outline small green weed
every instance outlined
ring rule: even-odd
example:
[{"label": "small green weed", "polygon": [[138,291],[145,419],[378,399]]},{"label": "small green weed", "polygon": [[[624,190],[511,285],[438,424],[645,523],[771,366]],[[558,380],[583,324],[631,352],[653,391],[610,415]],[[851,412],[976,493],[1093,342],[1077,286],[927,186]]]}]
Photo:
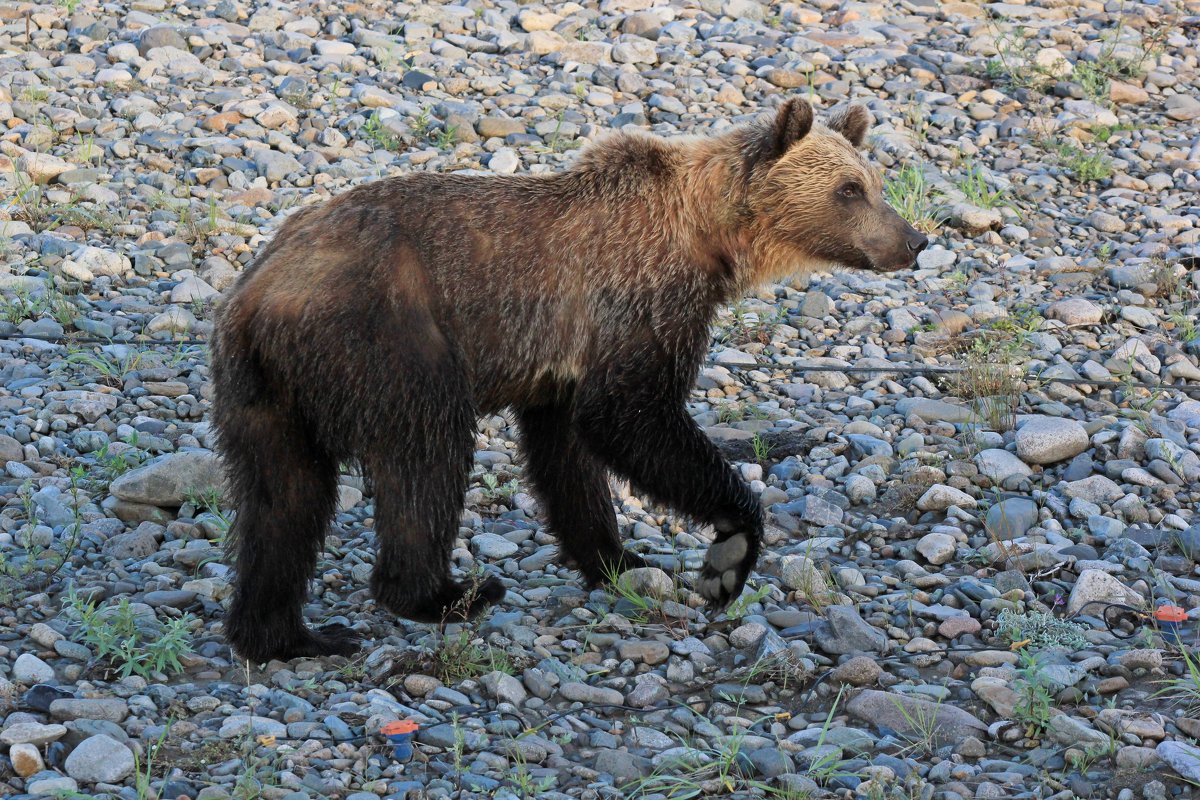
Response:
[{"label": "small green weed", "polygon": [[1050,684],[1035,656],[1023,648],[1019,654],[1020,662],[1014,687],[1019,699],[1014,707],[1014,719],[1023,726],[1026,738],[1035,740],[1040,738],[1048,726],[1053,714],[1055,702],[1050,690]]},{"label": "small green weed", "polygon": [[925,233],[933,233],[946,218],[946,212],[943,195],[930,184],[923,170],[917,164],[907,164],[899,169],[894,176],[885,183],[885,197],[888,203],[905,219],[916,228]]},{"label": "small green weed", "polygon": [[509,502],[519,490],[519,485],[517,479],[511,479],[504,483],[500,483],[498,476],[491,472],[484,472],[480,477],[486,501],[490,504],[502,501]]},{"label": "small green weed", "polygon": [[402,142],[399,136],[383,126],[378,113],[374,112],[363,124],[360,130],[364,139],[371,143],[377,148],[394,152],[402,150]]},{"label": "small green weed", "polygon": [[1058,145],[1054,153],[1060,165],[1065,169],[1080,183],[1087,183],[1103,180],[1112,176],[1113,172],[1112,159],[1103,151],[1087,152],[1073,144],[1063,142]]},{"label": "small green weed", "polygon": [[1012,204],[1002,189],[994,189],[988,184],[984,168],[970,160],[966,165],[965,178],[959,183],[959,187],[970,203],[980,208],[990,209],[1003,206],[1012,208]]},{"label": "small green weed", "polygon": [[100,609],[94,602],[82,600],[72,587],[65,599],[64,607],[73,612],[78,621],[77,634],[84,643],[94,648],[98,658],[107,659],[122,678],[135,674],[148,679],[159,673],[170,675],[182,672],[184,668],[180,659],[193,652],[191,645],[191,628],[194,618],[189,613],[161,624],[156,617],[136,616],[128,598],[123,598],[116,604]]}]

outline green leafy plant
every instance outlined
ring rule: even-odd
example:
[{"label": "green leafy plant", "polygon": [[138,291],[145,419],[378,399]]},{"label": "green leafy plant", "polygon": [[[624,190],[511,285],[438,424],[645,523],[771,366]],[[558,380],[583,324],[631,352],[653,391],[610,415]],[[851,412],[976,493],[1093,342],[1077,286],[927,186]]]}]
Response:
[{"label": "green leafy plant", "polygon": [[946,209],[943,194],[932,186],[922,169],[917,164],[906,164],[897,171],[893,177],[885,182],[884,192],[887,202],[905,219],[916,228],[925,233],[933,233],[946,218]]},{"label": "green leafy plant", "polygon": [[1060,165],[1065,169],[1080,183],[1086,183],[1103,180],[1109,177],[1113,174],[1112,160],[1107,154],[1099,150],[1088,152],[1073,144],[1064,142],[1057,145],[1054,154]]},{"label": "green leafy plant", "polygon": [[750,606],[761,601],[771,593],[771,584],[764,584],[748,594],[744,593],[732,602],[725,612],[727,617],[733,619],[742,619],[748,612]]},{"label": "green leafy plant", "polygon": [[101,608],[92,601],[82,599],[72,587],[65,599],[64,607],[72,612],[77,619],[77,634],[84,643],[94,648],[98,658],[107,659],[122,678],[135,674],[147,678],[159,673],[170,675],[182,672],[184,668],[180,659],[192,653],[191,640],[192,615],[186,614],[163,623],[155,617],[137,616],[128,598],[123,598],[114,605]]},{"label": "green leafy plant", "polygon": [[765,464],[774,448],[762,435],[761,432],[755,432],[751,442],[755,459],[759,464]]},{"label": "green leafy plant", "polygon": [[1035,656],[1023,648],[1019,653],[1020,662],[1014,687],[1018,699],[1014,706],[1014,719],[1023,726],[1026,739],[1039,739],[1049,725],[1054,709],[1054,699],[1050,690],[1050,684]]},{"label": "green leafy plant", "polygon": [[970,160],[966,165],[965,176],[959,184],[960,189],[971,204],[981,208],[1012,207],[1012,202],[1006,196],[1005,192],[998,188],[994,189],[988,184],[985,173],[982,167]]},{"label": "green leafy plant", "polygon": [[397,151],[402,149],[402,141],[398,135],[384,127],[379,117],[379,113],[375,111],[363,124],[360,130],[363,137],[378,148],[390,151]]},{"label": "green leafy plant", "polygon": [[1171,678],[1159,682],[1162,687],[1151,696],[1157,698],[1161,697],[1183,708],[1189,713],[1200,712],[1200,656],[1185,646],[1177,648],[1184,665],[1184,675]]},{"label": "green leafy plant", "polygon": [[519,484],[515,478],[501,484],[497,475],[491,472],[484,472],[480,477],[485,497],[488,503],[494,503],[500,501],[510,501],[519,490]]},{"label": "green leafy plant", "polygon": [[1060,619],[1048,613],[1040,611],[1029,611],[1020,613],[1005,608],[996,619],[999,632],[1013,643],[1026,642],[1028,647],[1039,650],[1049,648],[1060,648],[1073,651],[1087,648],[1089,644],[1084,635],[1086,628],[1078,623]]},{"label": "green leafy plant", "polygon": [[4,297],[0,313],[7,322],[17,324],[25,320],[36,320],[44,316],[49,316],[65,328],[71,326],[79,315],[79,309],[72,300],[65,295],[48,278],[41,291],[34,293],[24,290],[16,290],[12,297]]}]

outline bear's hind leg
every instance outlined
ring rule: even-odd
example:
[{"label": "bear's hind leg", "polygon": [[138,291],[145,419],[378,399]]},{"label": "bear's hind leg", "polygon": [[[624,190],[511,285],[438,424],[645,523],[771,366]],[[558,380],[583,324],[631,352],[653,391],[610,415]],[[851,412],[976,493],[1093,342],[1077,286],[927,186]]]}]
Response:
[{"label": "bear's hind leg", "polygon": [[257,663],[278,659],[352,654],[357,648],[358,637],[341,625],[312,630],[303,622],[302,607],[336,500],[336,463],[318,447],[287,408],[259,404],[236,407],[221,415],[220,445],[231,481],[237,512],[229,539],[236,551],[234,596],[225,623],[226,639],[238,654]]},{"label": "bear's hind leg", "polygon": [[490,577],[478,582],[453,580],[449,569],[450,555],[457,533],[474,447],[475,414],[465,373],[456,361],[417,365],[408,360],[391,391],[381,393],[380,400],[390,405],[388,425],[382,426],[363,461],[374,488],[378,553],[370,582],[377,602],[402,618],[425,622],[453,621],[473,617],[501,599],[506,591],[498,578]]},{"label": "bear's hind leg", "polygon": [[571,409],[565,405],[548,405],[520,410],[519,417],[530,477],[539,496],[546,505],[551,529],[560,541],[563,554],[581,573],[588,586],[598,586],[627,570],[647,565],[641,557],[624,549],[620,541],[613,504],[609,492],[606,467],[593,457],[571,423]]}]

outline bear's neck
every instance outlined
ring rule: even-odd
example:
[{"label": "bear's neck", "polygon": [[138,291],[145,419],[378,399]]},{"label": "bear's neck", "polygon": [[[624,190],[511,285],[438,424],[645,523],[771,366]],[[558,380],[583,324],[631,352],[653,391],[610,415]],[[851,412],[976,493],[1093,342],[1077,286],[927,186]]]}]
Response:
[{"label": "bear's neck", "polygon": [[722,302],[727,302],[762,282],[756,264],[760,256],[756,242],[759,238],[753,226],[753,218],[746,201],[744,167],[729,135],[718,137],[686,141],[679,145],[679,194],[671,200],[679,207],[673,215],[681,227],[681,239],[695,244],[697,263],[718,270],[723,278]]}]

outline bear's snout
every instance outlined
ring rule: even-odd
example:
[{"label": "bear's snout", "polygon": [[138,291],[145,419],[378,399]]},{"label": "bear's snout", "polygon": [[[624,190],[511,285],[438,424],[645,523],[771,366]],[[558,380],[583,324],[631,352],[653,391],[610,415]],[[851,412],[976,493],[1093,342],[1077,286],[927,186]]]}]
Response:
[{"label": "bear's snout", "polygon": [[927,247],[929,242],[928,237],[915,229],[910,228],[906,235],[906,245],[908,250],[914,258]]}]

